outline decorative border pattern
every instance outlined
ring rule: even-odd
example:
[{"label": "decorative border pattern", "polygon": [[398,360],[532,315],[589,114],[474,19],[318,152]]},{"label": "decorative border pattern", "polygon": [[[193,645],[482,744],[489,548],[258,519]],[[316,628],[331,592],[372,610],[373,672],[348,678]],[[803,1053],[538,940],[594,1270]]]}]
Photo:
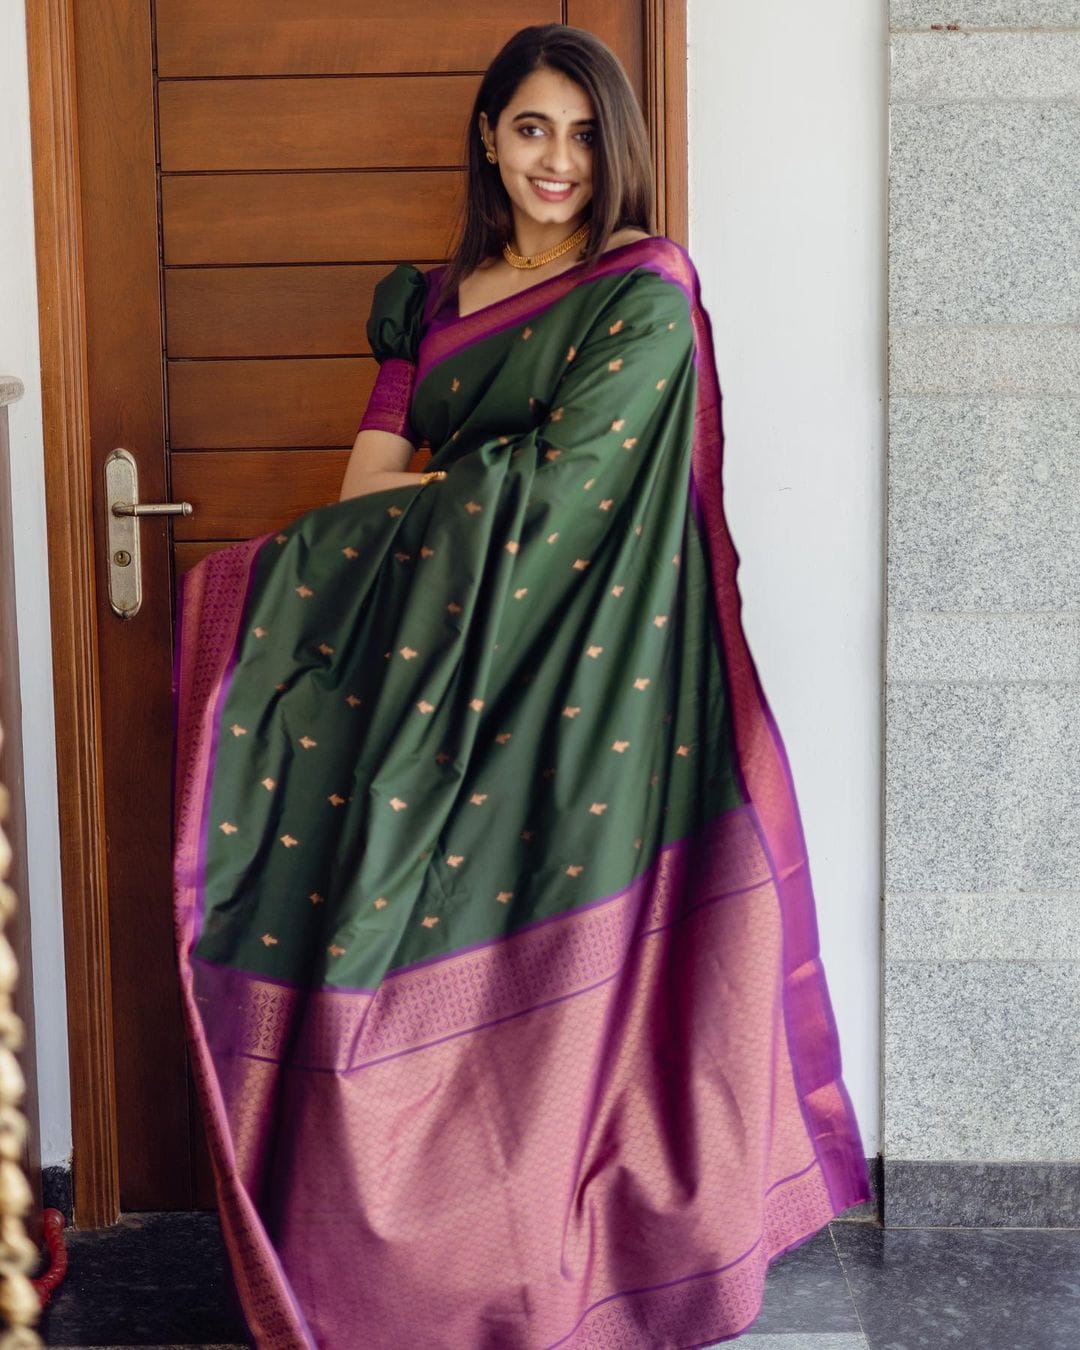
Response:
[{"label": "decorative border pattern", "polygon": [[410,426],[410,411],[416,374],[415,363],[399,357],[388,357],[381,364],[358,430],[380,430],[404,437],[417,444]]},{"label": "decorative border pattern", "polygon": [[197,959],[194,984],[204,1006],[228,1008],[228,1019],[220,1024],[203,1017],[205,1031],[215,1055],[244,1055],[280,1063],[287,1052],[290,1070],[350,1073],[591,991],[613,979],[626,963],[633,945],[662,932],[689,915],[730,898],[760,890],[762,904],[775,889],[753,808],[745,805],[712,820],[696,836],[665,847],[649,869],[619,894],[533,925],[507,938],[389,974],[377,990],[308,990]]},{"label": "decorative border pattern", "polygon": [[[183,577],[175,643],[174,688],[176,765],[174,907],[182,995],[193,1079],[200,1099],[223,1234],[242,1305],[256,1343],[267,1350],[294,1350],[315,1345],[252,1199],[242,1183],[214,1061],[203,1031],[190,954],[198,938],[201,920],[197,882],[204,855],[204,818],[217,743],[216,728],[246,609],[246,597],[259,550],[270,536],[264,535],[211,554]],[[192,614],[198,614],[197,628],[192,626]]]},{"label": "decorative border pattern", "polygon": [[726,1340],[744,1332],[760,1314],[767,1269],[773,1260],[809,1239],[834,1217],[828,1193],[816,1161],[800,1172],[776,1182],[766,1194],[762,1235],[750,1249],[720,1269],[691,1274],[680,1280],[614,1294],[587,1310],[574,1330],[546,1350],[601,1350],[641,1344],[642,1328],[647,1329],[651,1345],[698,1346],[703,1328],[713,1327]]},{"label": "decorative border pattern", "polygon": [[756,804],[779,890],[784,939],[783,1004],[793,1071],[809,1139],[814,1142],[836,1212],[871,1198],[862,1144],[851,1100],[843,1081],[840,1045],[820,953],[810,869],[793,778],[780,732],[771,711],[743,630],[737,575],[739,560],[725,519],[722,484],[723,448],[722,405],[709,318],[701,304],[699,283],[694,272],[692,301],[699,374],[690,495],[705,536],[713,578],[719,633],[732,708],[737,765],[742,777],[743,796]]}]

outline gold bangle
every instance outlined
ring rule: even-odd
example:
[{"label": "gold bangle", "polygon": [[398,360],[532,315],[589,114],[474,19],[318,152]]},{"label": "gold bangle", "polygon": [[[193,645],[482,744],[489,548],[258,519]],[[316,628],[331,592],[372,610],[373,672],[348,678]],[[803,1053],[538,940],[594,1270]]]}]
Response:
[{"label": "gold bangle", "polygon": [[420,474],[420,485],[425,486],[431,482],[444,480],[447,476],[447,471],[427,471]]}]

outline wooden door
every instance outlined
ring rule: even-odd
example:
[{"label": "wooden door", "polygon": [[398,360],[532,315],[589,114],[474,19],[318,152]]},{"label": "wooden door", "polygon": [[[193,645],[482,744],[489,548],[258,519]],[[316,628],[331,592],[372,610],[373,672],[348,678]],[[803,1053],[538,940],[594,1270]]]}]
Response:
[{"label": "wooden door", "polygon": [[[102,1190],[88,1175],[115,1141],[115,1193],[120,1210],[183,1208],[213,1203],[185,1058],[170,911],[171,640],[175,578],[215,547],[275,528],[313,506],[336,500],[345,461],[376,370],[363,332],[374,283],[398,260],[430,265],[446,258],[457,207],[464,122],[483,69],[504,40],[523,25],[556,20],[592,29],[617,50],[654,120],[663,103],[665,6],[656,0],[492,0],[456,9],[428,0],[69,0],[76,90],[89,424],[88,473],[93,493],[95,705],[99,710],[107,946],[96,965],[106,1017],[73,1019],[73,1056],[84,1039],[112,1073],[112,1096],[84,1077],[74,1113],[77,1221],[103,1222]],[[109,608],[102,465],[118,445],[136,455],[141,501],[190,500],[193,516],[142,523],[143,603],[135,618],[119,619]],[[663,203],[669,178],[681,196],[686,145],[655,138]],[[85,914],[68,909],[66,923],[85,924]],[[679,72],[686,49],[666,56]],[[79,1122],[96,1108],[95,1130]],[[659,228],[679,237],[662,213]]]}]

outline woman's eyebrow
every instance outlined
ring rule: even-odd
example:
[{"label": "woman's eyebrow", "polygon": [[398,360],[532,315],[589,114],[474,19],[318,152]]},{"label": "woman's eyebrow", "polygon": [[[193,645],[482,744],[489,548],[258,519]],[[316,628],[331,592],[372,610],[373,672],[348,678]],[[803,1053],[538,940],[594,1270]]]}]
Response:
[{"label": "woman's eyebrow", "polygon": [[[548,121],[554,120],[545,114],[540,112],[530,111],[524,111],[515,115],[511,120],[514,122],[526,118],[531,118]],[[596,118],[586,118],[584,119],[576,119],[571,125],[596,125]]]}]

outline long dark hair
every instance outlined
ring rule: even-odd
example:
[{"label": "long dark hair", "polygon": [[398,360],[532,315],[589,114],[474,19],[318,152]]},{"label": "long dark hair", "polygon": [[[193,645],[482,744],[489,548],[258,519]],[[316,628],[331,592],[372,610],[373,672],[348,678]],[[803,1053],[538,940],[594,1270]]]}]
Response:
[{"label": "long dark hair", "polygon": [[455,232],[456,241],[443,276],[438,305],[442,304],[481,261],[499,252],[512,234],[512,207],[497,166],[486,161],[479,129],[479,113],[484,110],[492,129],[523,80],[536,69],[547,68],[560,72],[578,84],[591,98],[596,122],[593,144],[592,196],[589,205],[590,233],[580,261],[587,266],[603,252],[613,231],[632,226],[653,234],[655,227],[655,190],[648,138],[641,111],[623,67],[609,47],[592,33],[564,24],[552,23],[522,28],[508,40],[490,64],[480,86],[465,130],[464,153],[465,166],[464,195]]}]

